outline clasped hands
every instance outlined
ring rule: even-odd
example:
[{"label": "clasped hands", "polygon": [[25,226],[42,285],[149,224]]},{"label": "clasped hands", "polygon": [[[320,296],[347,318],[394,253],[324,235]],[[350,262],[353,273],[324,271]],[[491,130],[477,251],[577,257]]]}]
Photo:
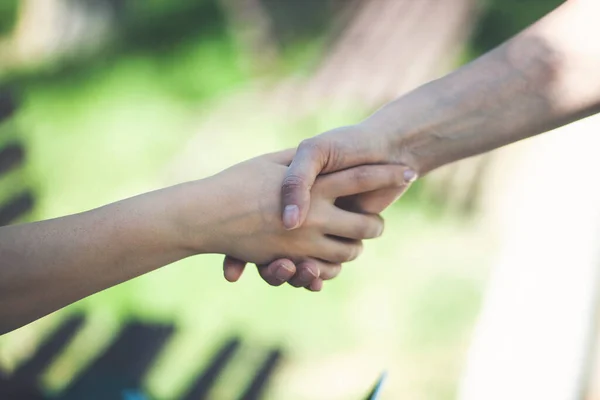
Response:
[{"label": "clasped hands", "polygon": [[[238,193],[242,198],[250,199],[243,194],[252,192],[251,186],[260,185],[258,204],[245,202],[233,218],[219,222],[229,226],[227,239],[232,245],[218,252],[227,254],[223,263],[225,278],[232,283],[241,277],[247,262],[254,262],[262,279],[274,287],[287,283],[295,287],[303,287],[313,291],[321,291],[324,281],[332,279],[340,273],[343,263],[356,259],[362,251],[362,240],[379,237],[383,231],[383,220],[378,214],[400,197],[417,177],[416,172],[407,166],[397,164],[394,159],[394,145],[383,135],[370,135],[363,125],[337,129],[305,141],[296,149],[262,156],[233,167],[216,176],[235,183],[232,193]],[[223,206],[236,203],[236,199],[224,198]],[[257,228],[248,230],[249,225]]]}]

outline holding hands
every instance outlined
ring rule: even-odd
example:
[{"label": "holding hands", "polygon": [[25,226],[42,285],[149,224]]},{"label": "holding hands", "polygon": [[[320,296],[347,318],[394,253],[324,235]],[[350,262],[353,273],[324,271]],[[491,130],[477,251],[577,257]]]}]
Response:
[{"label": "holding hands", "polygon": [[320,176],[311,187],[312,199],[302,225],[293,230],[286,229],[281,219],[280,188],[296,151],[285,151],[255,158],[232,167],[214,176],[147,193],[82,213],[40,222],[10,226],[0,229],[0,305],[0,334],[12,330],[84,297],[187,257],[211,253],[229,255],[225,265],[225,276],[233,282],[239,278],[246,264],[242,260],[262,265],[278,260],[258,269],[264,280],[275,286],[288,280],[292,285],[319,291],[324,280],[332,279],[340,272],[342,263],[353,260],[362,252],[362,240],[379,237],[383,230],[383,221],[377,214],[382,205],[377,191],[385,188],[388,203],[406,187],[404,167],[375,165],[356,167]]},{"label": "holding hands", "polygon": [[[342,263],[355,259],[360,252],[361,245],[360,240],[374,238],[380,235],[383,228],[382,221],[377,215],[402,195],[416,176],[415,172],[404,166],[389,164],[390,156],[384,153],[391,147],[382,141],[378,144],[375,137],[366,138],[361,127],[356,126],[334,130],[302,143],[296,153],[287,152],[264,156],[248,162],[250,164],[267,161],[278,163],[280,174],[276,187],[266,187],[262,193],[271,198],[270,204],[263,203],[263,210],[283,210],[283,218],[279,215],[270,215],[268,219],[264,219],[264,227],[279,227],[278,237],[282,242],[290,238],[297,246],[292,252],[279,244],[272,245],[283,250],[267,262],[279,257],[285,257],[266,265],[257,262],[259,274],[270,285],[277,286],[287,282],[296,287],[304,287],[319,292],[324,281],[339,275]],[[224,270],[226,279],[233,282],[238,280],[246,264],[253,260],[238,253],[225,251]],[[321,254],[307,252],[308,247],[293,239],[309,233],[323,235],[310,242]],[[282,192],[283,206],[279,208],[280,198],[272,195]],[[385,163],[390,165],[360,165]]]},{"label": "holding hands", "polygon": [[556,128],[600,112],[600,47],[585,39],[598,36],[598,1],[569,1],[508,42],[446,76],[422,86],[388,104],[360,124],[333,130],[302,142],[296,150],[262,156],[233,167],[212,177],[148,193],[85,212],[44,221],[0,228],[0,335],[92,294],[187,257],[205,253],[227,254],[224,265],[227,280],[238,280],[247,261],[259,265],[259,273],[271,286],[286,283],[320,291],[323,281],[337,276],[343,263],[360,255],[363,240],[380,236],[384,222],[376,215],[398,198],[414,179],[440,166],[473,156]]}]

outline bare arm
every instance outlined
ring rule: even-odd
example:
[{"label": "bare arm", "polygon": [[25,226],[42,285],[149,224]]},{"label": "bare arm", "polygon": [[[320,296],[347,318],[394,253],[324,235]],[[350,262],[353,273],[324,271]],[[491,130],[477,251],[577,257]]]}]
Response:
[{"label": "bare arm", "polygon": [[600,38],[600,2],[593,0],[570,0],[554,12],[503,45],[442,79],[432,82],[384,107],[365,122],[369,129],[387,131],[397,139],[398,161],[414,167],[421,174],[448,163],[497,148],[550,130],[600,111],[600,42],[594,38]]},{"label": "bare arm", "polygon": [[0,334],[4,333],[96,292],[191,255],[190,251],[183,246],[168,201],[172,194],[166,191],[158,191],[83,213],[41,222],[0,228]]},{"label": "bare arm", "polygon": [[290,261],[299,262],[309,258],[330,266],[326,275],[314,277],[329,280],[339,273],[339,264],[355,259],[361,251],[361,240],[380,236],[384,225],[377,215],[363,215],[342,210],[334,204],[337,198],[388,187],[403,186],[401,166],[358,167],[320,178],[315,187],[314,206],[308,218],[306,227],[292,232],[285,230],[279,219],[278,188],[293,154],[289,151],[264,156],[239,164],[212,177],[148,193],[83,213],[40,222],[0,228],[0,335],[94,293],[189,256],[210,253],[226,254],[256,263],[264,263],[277,258],[288,257]]},{"label": "bare arm", "polygon": [[600,2],[593,0],[570,0],[550,14],[503,45],[451,74],[423,86],[385,106],[362,123],[328,132],[302,143],[282,185],[283,223],[290,229],[297,228],[304,220],[310,200],[310,186],[319,173],[330,172],[361,164],[384,163],[400,163],[411,167],[419,175],[445,164],[490,150],[550,130],[600,111],[600,43],[596,38],[600,37]]}]

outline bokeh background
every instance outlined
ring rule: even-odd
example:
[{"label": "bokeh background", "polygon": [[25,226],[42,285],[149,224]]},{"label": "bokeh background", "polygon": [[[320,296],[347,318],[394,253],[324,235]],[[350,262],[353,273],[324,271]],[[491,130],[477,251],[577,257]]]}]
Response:
[{"label": "bokeh background", "polygon": [[[82,211],[162,186],[204,177],[250,157],[286,147],[331,128],[354,123],[392,99],[475,58],[504,41],[561,3],[557,0],[4,0],[0,2],[0,82],[17,90],[20,106],[14,118],[1,126],[0,144],[18,140],[26,149],[26,163],[0,180],[0,200],[6,200],[26,186],[35,193],[35,208],[27,220],[44,219]],[[270,288],[251,270],[234,286],[224,281],[219,256],[192,258],[99,293],[0,339],[0,368],[9,374],[30,356],[51,331],[72,314],[87,316],[84,328],[39,380],[47,395],[57,394],[104,350],[127,321],[138,320],[175,325],[176,331],[144,380],[144,388],[153,399],[175,399],[186,391],[194,377],[218,347],[236,334],[247,344],[235,362],[223,372],[210,396],[214,399],[234,399],[267,349],[281,347],[284,356],[264,397],[271,400],[362,399],[383,370],[389,371],[383,399],[456,399],[492,268],[502,252],[501,225],[512,217],[504,212],[510,185],[520,174],[497,169],[515,154],[505,152],[451,165],[418,182],[404,198],[384,213],[387,226],[384,238],[368,243],[361,259],[349,265],[318,294],[288,287]]]}]

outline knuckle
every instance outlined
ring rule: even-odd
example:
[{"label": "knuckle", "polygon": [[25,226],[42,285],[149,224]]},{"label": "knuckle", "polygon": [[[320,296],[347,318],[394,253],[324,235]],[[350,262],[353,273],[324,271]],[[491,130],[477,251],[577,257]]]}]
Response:
[{"label": "knuckle", "polygon": [[350,256],[349,246],[345,246],[345,247],[336,251],[334,255],[334,259],[329,261],[339,263],[343,263],[347,261],[349,256]]},{"label": "knuckle", "polygon": [[337,255],[339,263],[349,262],[355,260],[361,254],[362,250],[362,243],[358,241],[358,243],[350,245],[345,246],[345,247],[342,251],[341,249]]},{"label": "knuckle", "polygon": [[322,225],[321,221],[316,218],[312,217],[306,219],[303,225],[303,227],[312,231],[317,230],[321,230],[319,229]]},{"label": "knuckle", "polygon": [[321,231],[322,229],[328,225],[328,219],[321,214],[322,213],[314,212],[312,206],[309,214],[303,226],[317,230]]},{"label": "knuckle", "polygon": [[373,215],[366,219],[359,224],[356,229],[357,239],[369,239],[376,238],[380,236],[383,230],[384,223],[382,218],[376,215]]},{"label": "knuckle", "polygon": [[284,178],[283,183],[283,187],[286,188],[294,189],[302,187],[305,185],[305,179],[302,177],[298,175],[289,175]]},{"label": "knuckle", "polygon": [[323,168],[327,169],[328,167],[332,167],[332,163],[338,158],[336,148],[338,146],[333,145],[331,140],[322,136],[319,136],[303,140],[298,147],[298,153],[312,162],[320,164]]},{"label": "knuckle", "polygon": [[323,149],[322,143],[319,139],[315,138],[310,138],[308,139],[304,139],[299,145],[299,150],[304,151],[311,153],[320,153]]}]

